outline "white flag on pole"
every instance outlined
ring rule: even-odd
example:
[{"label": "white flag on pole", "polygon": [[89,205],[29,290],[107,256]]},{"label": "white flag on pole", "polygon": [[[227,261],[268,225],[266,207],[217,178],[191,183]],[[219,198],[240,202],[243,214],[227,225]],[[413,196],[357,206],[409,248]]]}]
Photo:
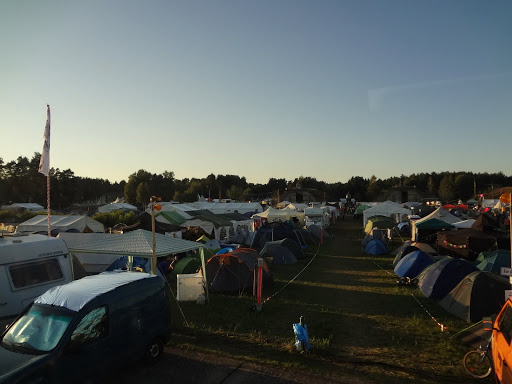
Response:
[{"label": "white flag on pole", "polygon": [[43,148],[40,160],[39,169],[38,171],[48,177],[49,171],[50,149],[50,108],[47,104],[47,117],[45,129],[44,134],[44,139],[45,139]]}]

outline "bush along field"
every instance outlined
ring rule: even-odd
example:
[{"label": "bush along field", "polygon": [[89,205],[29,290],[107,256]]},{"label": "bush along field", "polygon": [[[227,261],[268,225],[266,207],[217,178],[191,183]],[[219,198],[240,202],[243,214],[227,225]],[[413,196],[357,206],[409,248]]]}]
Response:
[{"label": "bush along field", "polygon": [[[363,235],[362,220],[347,218],[327,228],[331,237],[325,239],[323,245],[311,245],[306,249],[307,257],[294,265],[270,265],[274,282],[263,288],[264,303],[260,312],[256,311],[251,289],[244,293],[231,295],[210,294],[209,304],[202,305],[192,302],[173,303],[173,335],[169,346],[205,352],[215,355],[234,357],[250,362],[277,366],[283,369],[302,370],[328,377],[350,379],[371,383],[448,383],[493,382],[492,376],[484,380],[473,379],[463,370],[462,359],[471,347],[461,343],[457,334],[470,325],[447,312],[435,302],[425,297],[416,287],[398,285],[392,266],[394,256],[389,254],[377,256],[364,254],[361,247]],[[302,315],[305,319],[312,348],[310,352],[297,350],[292,326]],[[394,247],[398,247],[402,241],[395,239]],[[170,285],[176,291],[175,279]]]}]

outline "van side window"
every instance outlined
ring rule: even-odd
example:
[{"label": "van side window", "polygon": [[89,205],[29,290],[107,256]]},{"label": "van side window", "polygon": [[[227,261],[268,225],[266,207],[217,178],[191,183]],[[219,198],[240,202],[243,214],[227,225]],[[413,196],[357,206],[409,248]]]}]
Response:
[{"label": "van side window", "polygon": [[51,259],[17,265],[9,266],[9,273],[14,287],[18,289],[53,281],[63,279],[63,274],[57,259]]},{"label": "van side window", "polygon": [[92,343],[106,336],[108,332],[108,319],[106,306],[102,306],[94,309],[84,316],[71,336],[71,343],[76,346]]},{"label": "van side window", "polygon": [[500,331],[506,340],[508,344],[510,344],[512,336],[512,306],[508,305],[507,306],[500,320],[499,325]]}]

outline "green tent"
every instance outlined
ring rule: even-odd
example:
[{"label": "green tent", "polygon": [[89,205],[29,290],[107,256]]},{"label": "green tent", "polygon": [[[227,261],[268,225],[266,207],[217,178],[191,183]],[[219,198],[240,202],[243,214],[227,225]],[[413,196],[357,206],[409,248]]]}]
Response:
[{"label": "green tent", "polygon": [[363,204],[363,205],[358,206],[355,211],[354,214],[357,215],[362,214],[364,210],[371,208],[370,206],[366,205]]},{"label": "green tent", "polygon": [[456,228],[451,224],[446,222],[435,218],[430,219],[422,222],[415,225],[417,229],[451,229]]},{"label": "green tent", "polygon": [[396,223],[394,219],[386,216],[382,216],[378,215],[379,216],[373,216],[368,219],[365,229],[365,233],[367,233],[367,234],[371,232],[373,228],[386,229],[394,228],[396,225]]},{"label": "green tent", "polygon": [[178,213],[174,211],[162,211],[158,213],[157,213],[156,217],[162,216],[160,217],[162,217],[170,224],[178,226],[182,224],[182,223],[186,221],[186,219]]},{"label": "green tent", "polygon": [[193,257],[187,256],[185,257],[180,259],[174,266],[173,272],[177,274],[187,274],[196,273],[200,265],[200,261]]}]

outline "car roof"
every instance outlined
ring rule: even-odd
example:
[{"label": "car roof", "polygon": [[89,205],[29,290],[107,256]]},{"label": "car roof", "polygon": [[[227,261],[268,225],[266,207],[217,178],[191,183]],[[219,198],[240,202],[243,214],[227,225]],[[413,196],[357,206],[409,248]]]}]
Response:
[{"label": "car roof", "polygon": [[44,304],[62,307],[77,312],[93,299],[105,293],[113,290],[121,286],[140,280],[157,277],[154,275],[139,272],[119,271],[114,271],[110,272],[104,272],[100,274],[86,277],[69,283],[51,288],[35,300],[35,304]]}]

